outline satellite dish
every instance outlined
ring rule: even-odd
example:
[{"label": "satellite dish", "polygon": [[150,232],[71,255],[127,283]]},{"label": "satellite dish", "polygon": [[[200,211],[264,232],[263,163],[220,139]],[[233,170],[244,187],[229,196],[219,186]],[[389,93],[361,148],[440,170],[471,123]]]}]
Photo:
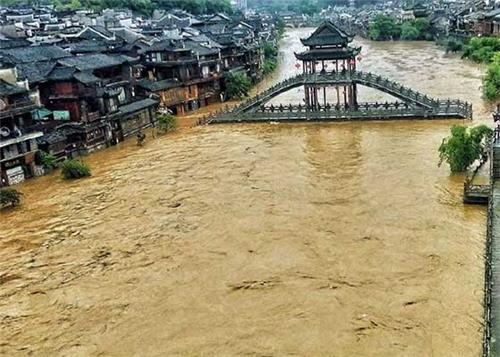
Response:
[{"label": "satellite dish", "polygon": [[6,110],[7,105],[5,101],[1,99],[0,100],[0,111],[4,110],[5,108]]}]

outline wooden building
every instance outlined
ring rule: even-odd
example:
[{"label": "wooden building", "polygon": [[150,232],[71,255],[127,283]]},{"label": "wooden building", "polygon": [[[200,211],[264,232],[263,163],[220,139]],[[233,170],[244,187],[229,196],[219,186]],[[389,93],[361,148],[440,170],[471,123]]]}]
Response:
[{"label": "wooden building", "polygon": [[37,104],[29,97],[27,89],[5,81],[0,78],[0,187],[19,183],[30,177],[35,176],[35,154],[38,148],[36,139],[42,136],[42,132],[32,129],[33,122],[32,120],[31,111],[37,108]]},{"label": "wooden building", "polygon": [[[79,153],[86,153],[121,141],[130,134],[154,124],[154,112],[152,108],[156,107],[157,101],[136,95],[136,83],[138,74],[134,69],[134,61],[126,56],[99,54],[91,54],[61,59],[48,76],[48,80],[41,90],[42,98],[45,98],[45,104],[49,109],[67,116],[67,122],[59,126],[58,130],[68,137],[70,148]],[[131,119],[131,113],[134,117],[141,116],[141,120]]]}]

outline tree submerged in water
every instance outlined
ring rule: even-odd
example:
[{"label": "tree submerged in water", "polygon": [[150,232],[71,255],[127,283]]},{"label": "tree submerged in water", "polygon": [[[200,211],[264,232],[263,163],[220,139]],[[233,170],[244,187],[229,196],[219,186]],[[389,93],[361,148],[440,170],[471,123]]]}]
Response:
[{"label": "tree submerged in water", "polygon": [[461,125],[454,125],[451,129],[451,135],[445,138],[439,148],[439,155],[440,157],[439,166],[445,161],[449,164],[452,172],[464,172],[477,160],[486,160],[488,147],[490,141],[493,133],[492,129],[485,125],[480,125],[471,128]]},{"label": "tree submerged in water", "polygon": [[63,178],[67,180],[72,179],[76,179],[91,176],[91,171],[87,164],[81,161],[73,159],[69,159],[64,161],[61,165],[61,173]]},{"label": "tree submerged in water", "polygon": [[229,99],[240,99],[244,97],[248,96],[249,92],[251,88],[251,81],[245,73],[235,73],[229,75],[226,86],[226,94]]},{"label": "tree submerged in water", "polygon": [[14,189],[10,188],[3,188],[5,189],[0,189],[0,209],[4,208],[9,207],[9,206],[14,207],[20,204],[21,203],[21,199],[22,193]]},{"label": "tree submerged in water", "polygon": [[177,123],[176,121],[176,117],[173,115],[168,113],[164,113],[157,116],[157,125],[159,133],[163,134],[171,130],[175,129]]}]

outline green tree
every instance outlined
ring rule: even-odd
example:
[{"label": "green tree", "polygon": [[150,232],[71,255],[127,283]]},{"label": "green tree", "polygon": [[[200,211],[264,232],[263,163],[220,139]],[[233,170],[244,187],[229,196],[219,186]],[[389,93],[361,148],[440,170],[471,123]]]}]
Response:
[{"label": "green tree", "polygon": [[451,129],[451,135],[443,140],[439,148],[439,165],[446,161],[449,165],[452,172],[465,172],[476,160],[480,160],[486,157],[488,144],[493,133],[492,129],[485,125],[480,125],[469,129],[462,125],[454,125]]},{"label": "green tree", "polygon": [[278,50],[276,46],[271,42],[266,42],[263,47],[264,55],[266,59],[271,58],[276,58],[278,54]]},{"label": "green tree", "polygon": [[453,52],[453,53],[457,52],[462,51],[464,45],[463,42],[455,38],[449,38],[445,40],[444,45],[446,48],[446,52]]},{"label": "green tree", "polygon": [[275,17],[275,23],[276,29],[278,36],[278,38],[282,38],[285,32],[285,23],[281,17],[277,17],[276,19]]},{"label": "green tree", "polygon": [[274,72],[277,67],[277,61],[278,60],[270,58],[272,59],[265,59],[263,66],[263,73],[264,75],[268,75]]},{"label": "green tree", "polygon": [[5,189],[0,189],[0,209],[5,208],[11,206],[13,207],[19,205],[21,201],[22,193],[14,189],[10,188],[3,188]]},{"label": "green tree", "polygon": [[247,96],[251,88],[251,82],[247,75],[243,73],[233,73],[235,74],[230,74],[227,80],[226,85],[226,94],[229,99],[234,99],[232,98],[240,99]]},{"label": "green tree", "polygon": [[401,34],[401,25],[397,24],[394,18],[392,17],[381,14],[377,14],[369,26],[368,32],[371,39],[376,40],[382,41],[387,40],[398,39]]},{"label": "green tree", "polygon": [[264,59],[265,58],[263,66],[263,71],[264,75],[268,75],[275,71],[276,67],[277,69],[278,61],[277,57],[278,55],[278,49],[277,47],[274,43],[270,42],[266,42],[263,48],[264,55]]},{"label": "green tree", "polygon": [[168,10],[175,9],[181,9],[196,15],[203,14],[211,14],[221,12],[228,13],[228,14],[232,13],[232,8],[229,0],[153,0],[153,6],[156,8]]},{"label": "green tree", "polygon": [[417,39],[426,40],[432,40],[433,35],[432,32],[432,27],[430,22],[428,18],[416,18],[412,23],[412,24],[417,30],[419,34]]},{"label": "green tree", "polygon": [[61,174],[63,178],[68,180],[71,179],[76,179],[91,176],[91,171],[87,164],[79,160],[69,159],[64,161],[61,165]]},{"label": "green tree", "polygon": [[474,37],[468,41],[468,42],[464,47],[463,57],[467,58],[479,63],[489,63],[493,61],[496,52],[500,51],[500,39],[491,37]]},{"label": "green tree", "polygon": [[45,169],[51,170],[54,169],[58,166],[57,162],[57,158],[52,154],[42,151],[40,151],[41,163]]},{"label": "green tree", "polygon": [[420,35],[420,33],[418,29],[412,23],[408,22],[404,22],[402,25],[401,30],[401,39],[404,40],[415,40],[419,39]]},{"label": "green tree", "polygon": [[170,114],[161,114],[157,116],[157,126],[158,130],[160,133],[164,133],[174,129],[176,126],[176,118],[174,115]]},{"label": "green tree", "polygon": [[496,53],[493,57],[492,63],[489,64],[487,69],[486,74],[483,79],[483,93],[485,97],[489,100],[494,100],[500,97],[500,53]]}]

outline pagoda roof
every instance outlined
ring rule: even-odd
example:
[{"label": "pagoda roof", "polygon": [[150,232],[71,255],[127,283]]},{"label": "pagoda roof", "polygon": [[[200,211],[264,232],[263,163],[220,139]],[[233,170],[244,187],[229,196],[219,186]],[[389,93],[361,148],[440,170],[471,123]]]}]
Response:
[{"label": "pagoda roof", "polygon": [[331,21],[327,20],[314,31],[309,37],[305,39],[300,39],[304,46],[344,46],[353,40],[354,36],[347,33],[338,27]]},{"label": "pagoda roof", "polygon": [[338,48],[318,49],[314,49],[306,51],[299,53],[295,53],[296,59],[306,61],[321,60],[328,60],[349,59],[354,57],[358,55],[361,51],[361,47],[354,48],[352,47],[346,47],[344,48]]}]

